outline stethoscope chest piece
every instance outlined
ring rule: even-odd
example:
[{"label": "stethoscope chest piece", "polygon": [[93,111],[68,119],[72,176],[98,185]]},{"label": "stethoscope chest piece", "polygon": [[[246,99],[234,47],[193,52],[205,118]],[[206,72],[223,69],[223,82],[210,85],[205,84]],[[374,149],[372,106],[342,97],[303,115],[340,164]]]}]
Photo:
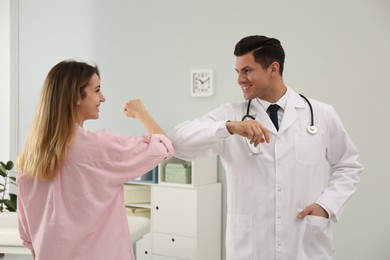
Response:
[{"label": "stethoscope chest piece", "polygon": [[317,133],[317,129],[316,126],[312,125],[309,125],[307,128],[308,133],[312,134],[313,135]]}]

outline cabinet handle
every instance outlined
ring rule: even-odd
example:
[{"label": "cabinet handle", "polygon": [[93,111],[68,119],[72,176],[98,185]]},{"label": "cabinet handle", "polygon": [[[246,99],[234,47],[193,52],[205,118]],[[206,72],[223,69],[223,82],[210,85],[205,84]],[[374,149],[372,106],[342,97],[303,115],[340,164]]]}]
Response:
[{"label": "cabinet handle", "polygon": [[158,206],[154,207],[157,209],[155,210],[159,210],[159,207]]},{"label": "cabinet handle", "polygon": [[144,252],[146,256],[148,253],[148,251],[147,251]]},{"label": "cabinet handle", "polygon": [[172,238],[172,242],[175,242],[175,240],[176,239]]}]

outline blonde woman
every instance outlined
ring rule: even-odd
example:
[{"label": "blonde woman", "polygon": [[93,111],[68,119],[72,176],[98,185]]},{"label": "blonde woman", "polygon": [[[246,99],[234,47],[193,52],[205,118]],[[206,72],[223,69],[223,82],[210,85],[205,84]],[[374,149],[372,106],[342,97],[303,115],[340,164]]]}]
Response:
[{"label": "blonde woman", "polygon": [[117,135],[106,130],[91,132],[83,129],[83,123],[90,119],[98,119],[100,104],[106,100],[101,91],[99,71],[97,67],[81,62],[68,60],[59,63],[50,70],[44,83],[35,119],[17,161],[19,190],[18,201],[19,231],[25,246],[32,250],[33,257],[37,260],[120,260],[134,259],[132,244],[128,229],[128,224],[124,208],[123,185],[126,181],[133,179],[147,172],[163,160],[172,156],[174,150],[170,141],[163,130],[150,115],[140,100],[130,100],[125,104],[124,111],[126,116],[139,119],[149,133],[139,137]]}]

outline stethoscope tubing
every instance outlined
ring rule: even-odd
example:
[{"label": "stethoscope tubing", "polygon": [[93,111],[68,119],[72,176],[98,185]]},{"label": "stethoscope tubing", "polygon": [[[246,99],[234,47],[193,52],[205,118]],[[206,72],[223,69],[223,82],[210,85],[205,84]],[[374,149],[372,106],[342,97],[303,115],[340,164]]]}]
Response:
[{"label": "stethoscope tubing", "polygon": [[[311,134],[313,135],[317,133],[317,129],[315,125],[314,124],[314,116],[313,109],[311,103],[304,95],[300,94],[299,94],[307,103],[309,106],[310,110],[310,114],[311,120],[310,124],[307,128],[307,131]],[[249,113],[252,100],[251,98],[248,102],[247,107],[246,113],[242,119],[242,121],[243,121],[249,118],[253,120],[255,120],[255,117],[249,114]]]}]

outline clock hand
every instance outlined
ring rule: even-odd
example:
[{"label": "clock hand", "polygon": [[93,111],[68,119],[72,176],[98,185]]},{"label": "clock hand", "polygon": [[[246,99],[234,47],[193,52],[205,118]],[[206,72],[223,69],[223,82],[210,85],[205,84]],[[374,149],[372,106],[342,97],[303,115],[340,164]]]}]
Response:
[{"label": "clock hand", "polygon": [[202,84],[210,80],[210,78],[208,78],[202,82]]},{"label": "clock hand", "polygon": [[202,83],[200,84],[204,84],[204,83],[199,77],[198,80]]}]

